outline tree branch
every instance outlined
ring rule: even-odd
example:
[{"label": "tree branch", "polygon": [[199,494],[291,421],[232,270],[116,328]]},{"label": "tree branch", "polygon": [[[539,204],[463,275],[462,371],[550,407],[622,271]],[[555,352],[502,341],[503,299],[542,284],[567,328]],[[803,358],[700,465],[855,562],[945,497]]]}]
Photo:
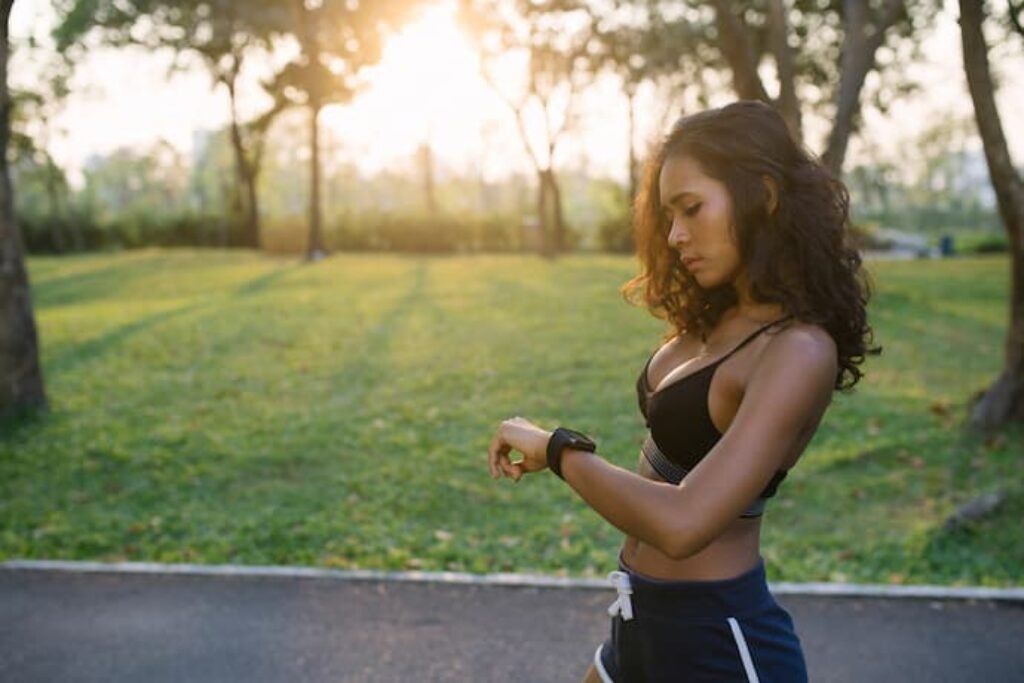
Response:
[{"label": "tree branch", "polygon": [[752,42],[745,24],[733,13],[731,3],[727,0],[715,0],[715,23],[720,34],[719,45],[733,73],[734,88],[738,97],[742,99],[757,99],[768,103],[772,103],[757,72],[757,60],[752,48]]},{"label": "tree branch", "polygon": [[1024,13],[1024,1],[1018,5],[1014,4],[1013,0],[1007,0],[1011,24],[1016,32],[1024,39],[1024,26],[1021,22],[1021,14]]},{"label": "tree branch", "polygon": [[770,44],[776,62],[779,84],[778,107],[794,138],[802,142],[802,124],[800,106],[795,89],[796,73],[792,48],[788,42],[789,29],[786,0],[771,0],[769,4]]},{"label": "tree branch", "polygon": [[988,49],[982,30],[983,8],[980,0],[960,0],[961,15],[960,19],[964,64],[970,93],[974,106],[976,120],[1001,214],[1008,231],[1012,230],[1018,214],[1024,213],[1024,206],[1014,206],[1014,197],[1024,196],[1024,182],[1012,162],[995,99],[995,87],[992,81],[987,53]]}]

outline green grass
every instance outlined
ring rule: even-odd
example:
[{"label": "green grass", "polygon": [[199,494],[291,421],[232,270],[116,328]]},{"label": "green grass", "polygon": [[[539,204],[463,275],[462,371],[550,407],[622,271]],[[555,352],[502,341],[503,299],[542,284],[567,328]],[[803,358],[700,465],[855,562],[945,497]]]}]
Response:
[{"label": "green grass", "polygon": [[[619,257],[570,257],[554,263],[518,256],[430,258],[338,255],[314,266],[226,252],[144,251],[29,262],[51,412],[0,434],[0,557],[310,565],[369,568],[603,574],[613,565],[621,537],[552,476],[537,476],[515,485],[488,477],[484,452],[498,420],[519,413],[550,427],[563,422],[596,434],[606,458],[632,469],[643,431],[633,392],[634,378],[662,332],[661,323],[622,302],[617,289],[633,273],[633,260]],[[985,438],[964,429],[965,403],[999,371],[1007,314],[1008,261],[1004,257],[871,264],[878,288],[871,314],[884,354],[866,363],[867,376],[852,395],[838,395],[818,434],[766,513],[762,544],[773,580],[1020,585],[1024,576],[1023,429]],[[1002,487],[1011,495],[998,514],[952,534],[942,531],[943,519],[975,495]]]}]

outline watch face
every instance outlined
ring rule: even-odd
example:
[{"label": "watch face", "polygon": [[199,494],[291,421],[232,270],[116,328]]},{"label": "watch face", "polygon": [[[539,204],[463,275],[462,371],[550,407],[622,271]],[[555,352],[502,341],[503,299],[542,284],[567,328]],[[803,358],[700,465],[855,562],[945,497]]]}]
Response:
[{"label": "watch face", "polygon": [[594,449],[596,447],[593,441],[586,435],[580,432],[566,428],[564,430],[571,440],[570,443],[573,447],[581,447],[590,449]]}]

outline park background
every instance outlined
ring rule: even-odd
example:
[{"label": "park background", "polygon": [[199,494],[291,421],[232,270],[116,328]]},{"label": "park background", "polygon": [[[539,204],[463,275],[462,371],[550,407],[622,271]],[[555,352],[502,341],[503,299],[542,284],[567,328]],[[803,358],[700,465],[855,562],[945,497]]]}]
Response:
[{"label": "park background", "polygon": [[[664,325],[623,302],[618,288],[633,275],[628,210],[636,171],[650,143],[678,113],[731,101],[738,95],[713,3],[621,2],[467,3],[333,3],[247,2],[244,17],[233,2],[15,3],[11,23],[12,141],[10,159],[17,223],[25,246],[50,410],[5,424],[0,439],[0,557],[303,565],[362,568],[603,574],[614,564],[619,535],[551,477],[505,486],[487,477],[484,452],[496,422],[512,413],[595,432],[608,459],[632,468],[643,432],[631,386]],[[1020,423],[980,431],[969,424],[973,401],[1004,370],[1013,256],[990,179],[959,54],[958,9],[951,3],[778,3],[727,4],[759,59],[758,73],[772,94],[781,90],[770,48],[770,8],[787,6],[801,135],[849,183],[857,241],[876,286],[870,314],[883,355],[867,359],[862,385],[838,399],[766,518],[763,549],[775,580],[1020,585],[1024,560]],[[1020,160],[1023,40],[1014,29],[1011,4],[990,3],[985,27],[1011,154]],[[835,97],[856,5],[867,13],[862,35],[884,35],[850,121],[849,149],[834,152]],[[380,38],[358,33],[362,14],[384,8]],[[311,75],[307,58],[312,34],[330,74]],[[879,18],[897,6],[891,26]]]}]

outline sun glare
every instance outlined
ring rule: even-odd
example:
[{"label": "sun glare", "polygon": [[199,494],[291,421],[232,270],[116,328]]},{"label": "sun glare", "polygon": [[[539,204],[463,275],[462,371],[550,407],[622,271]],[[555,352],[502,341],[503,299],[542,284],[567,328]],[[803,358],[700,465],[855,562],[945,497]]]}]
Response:
[{"label": "sun glare", "polygon": [[[369,139],[359,140],[359,146],[372,156],[379,158],[406,156],[422,144],[429,143],[438,155],[451,158],[465,157],[470,148],[479,144],[479,130],[486,120],[494,117],[495,101],[478,73],[478,58],[473,46],[457,25],[455,2],[442,0],[390,38],[385,46],[380,62],[369,74],[369,89],[351,105],[347,113],[360,130],[370,131]],[[339,112],[337,126],[340,133],[347,127],[342,120],[346,115]]]}]

